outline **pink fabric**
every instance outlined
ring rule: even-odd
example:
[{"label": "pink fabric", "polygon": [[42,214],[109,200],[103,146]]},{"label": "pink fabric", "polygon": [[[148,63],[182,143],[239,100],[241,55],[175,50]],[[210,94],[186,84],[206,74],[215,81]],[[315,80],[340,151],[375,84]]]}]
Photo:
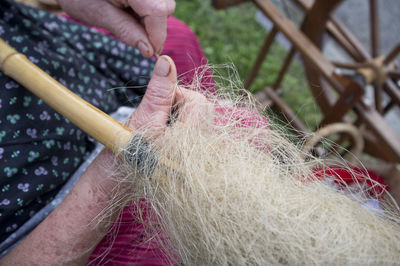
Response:
[{"label": "pink fabric", "polygon": [[[148,209],[142,201],[137,208],[136,204],[125,207],[117,220],[113,224],[109,232],[98,245],[89,258],[88,265],[148,265],[152,266],[163,265],[171,265],[172,263],[164,253],[159,243],[159,239],[162,239],[162,235],[158,235],[152,238],[146,232],[142,224],[138,219],[138,217],[142,217],[145,221]],[[140,215],[137,209],[141,210]]]},{"label": "pink fabric", "polygon": [[200,73],[201,81],[201,86],[200,90],[205,90],[212,93],[216,93],[216,90],[210,69],[206,66],[207,60],[204,54],[201,46],[196,36],[186,24],[179,20],[173,17],[169,17],[167,24],[167,38],[163,50],[161,54],[170,56],[175,61],[180,82],[184,84],[191,84],[196,73],[196,69]]},{"label": "pink fabric", "polygon": [[248,109],[241,107],[220,107],[216,107],[215,111],[218,115],[214,122],[217,125],[226,125],[230,121],[237,121],[237,127],[241,128],[246,127],[257,128],[268,127],[268,122],[266,118],[257,114],[253,112]]}]

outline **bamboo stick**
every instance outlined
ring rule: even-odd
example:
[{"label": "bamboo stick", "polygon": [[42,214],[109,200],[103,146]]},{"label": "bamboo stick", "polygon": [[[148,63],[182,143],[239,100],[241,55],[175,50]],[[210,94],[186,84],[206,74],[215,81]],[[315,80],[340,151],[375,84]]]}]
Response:
[{"label": "bamboo stick", "polygon": [[[84,100],[69,90],[31,62],[22,54],[16,51],[0,38],[0,69],[6,75],[12,78],[30,91],[82,130],[111,150],[116,154],[123,156],[121,149],[127,146],[134,136],[135,132]],[[172,169],[178,169],[175,163],[167,158],[159,158],[159,164]]]},{"label": "bamboo stick", "polygon": [[97,108],[91,105],[75,94],[66,88],[28,60],[25,56],[16,51],[2,40],[0,40],[0,69],[8,76],[12,78],[45,102],[51,107],[69,120],[81,129],[118,155],[120,148],[127,145],[133,134],[132,130],[121,124]]}]

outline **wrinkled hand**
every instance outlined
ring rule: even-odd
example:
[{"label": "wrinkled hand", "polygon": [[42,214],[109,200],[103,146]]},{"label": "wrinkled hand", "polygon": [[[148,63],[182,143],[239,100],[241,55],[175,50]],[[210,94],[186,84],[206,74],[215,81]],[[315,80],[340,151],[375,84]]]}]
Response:
[{"label": "wrinkled hand", "polygon": [[149,128],[153,132],[151,136],[156,136],[162,134],[167,126],[167,124],[172,107],[186,106],[183,116],[183,119],[188,119],[188,117],[195,119],[192,110],[198,110],[203,111],[204,106],[209,106],[205,96],[197,92],[188,90],[177,86],[177,74],[175,65],[173,61],[170,57],[164,55],[158,58],[153,73],[153,75],[149,83],[145,94],[140,104],[131,117],[129,121],[128,126],[133,129],[138,129],[142,127]]},{"label": "wrinkled hand", "polygon": [[[213,105],[209,103],[205,96],[197,92],[188,90],[177,86],[177,73],[175,65],[173,61],[170,57],[164,55],[159,57],[155,65],[151,79],[147,87],[146,92],[140,104],[128,120],[127,126],[135,131],[144,127],[151,136],[144,136],[155,138],[162,135],[167,127],[167,124],[173,107],[185,106],[184,113],[181,117],[181,122],[194,119],[198,119],[212,109]],[[99,172],[104,171],[102,166],[108,165],[114,156],[109,150],[105,148],[91,167],[94,167],[98,164],[100,168]]]},{"label": "wrinkled hand", "polygon": [[58,0],[59,3],[63,10],[72,16],[86,23],[109,30],[114,34],[122,41],[131,46],[139,49],[143,56],[148,57],[161,53],[166,36],[167,23],[167,19],[173,12],[175,8],[175,0]]},{"label": "wrinkled hand", "polygon": [[[115,198],[115,190],[121,184],[118,180],[110,177],[110,173],[114,173],[115,169],[106,169],[113,164],[115,156],[108,149],[104,149],[91,164],[84,173],[61,204],[20,243],[0,261],[0,265],[31,265],[33,261],[39,265],[46,265],[50,263],[56,265],[85,265],[93,250],[107,232],[112,220],[117,218],[121,205],[112,205],[115,210],[102,220],[97,220],[105,209],[110,207],[109,202],[111,198]],[[176,69],[172,59],[166,56],[160,56],[156,63],[151,80],[141,103],[128,122],[128,126],[134,130],[145,126],[154,131],[151,136],[161,135],[167,127],[168,118],[173,105],[182,105],[199,103],[203,104],[208,102],[202,94],[176,87],[177,77]]]}]

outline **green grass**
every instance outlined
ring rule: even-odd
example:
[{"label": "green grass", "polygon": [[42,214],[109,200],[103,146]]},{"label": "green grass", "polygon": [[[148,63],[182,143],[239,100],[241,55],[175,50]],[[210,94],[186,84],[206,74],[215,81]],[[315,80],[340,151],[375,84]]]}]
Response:
[{"label": "green grass", "polygon": [[[174,15],[188,24],[197,35],[210,64],[214,65],[232,63],[237,68],[241,81],[245,81],[264,41],[267,35],[266,30],[255,20],[256,8],[252,3],[246,3],[223,10],[215,10],[208,0],[176,0],[176,10]],[[285,77],[282,87],[282,96],[286,101],[301,118],[308,127],[312,128],[316,125],[320,118],[304,77],[302,65],[298,61],[294,61],[291,66],[289,72]],[[287,52],[280,45],[275,43],[272,47],[267,59],[263,63],[258,77],[253,84],[251,90],[256,92],[273,83],[281,66]]]}]

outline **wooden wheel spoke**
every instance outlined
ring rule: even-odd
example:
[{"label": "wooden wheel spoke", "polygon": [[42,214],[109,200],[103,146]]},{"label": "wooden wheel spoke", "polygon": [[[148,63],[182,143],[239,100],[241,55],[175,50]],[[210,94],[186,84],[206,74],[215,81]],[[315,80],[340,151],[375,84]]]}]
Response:
[{"label": "wooden wheel spoke", "polygon": [[370,13],[370,29],[371,47],[371,51],[372,57],[376,57],[379,56],[380,45],[379,40],[379,35],[380,31],[379,28],[379,23],[378,6],[376,0],[371,0],[369,1]]},{"label": "wooden wheel spoke", "polygon": [[391,108],[395,106],[395,103],[392,99],[385,107],[383,110],[383,113],[386,114]]},{"label": "wooden wheel spoke", "polygon": [[389,71],[388,74],[389,77],[392,78],[396,79],[400,79],[400,71]]},{"label": "wooden wheel spoke", "polygon": [[244,88],[247,90],[249,90],[257,75],[260,69],[263,62],[266,57],[275,38],[278,32],[278,27],[274,26],[266,38],[264,43],[254,64],[248,78],[245,83]]},{"label": "wooden wheel spoke", "polygon": [[398,105],[400,105],[400,90],[399,86],[395,84],[396,83],[391,80],[392,79],[388,79],[386,82],[384,87],[385,91],[389,96],[392,100],[393,101]]},{"label": "wooden wheel spoke", "polygon": [[382,85],[378,85],[380,84],[374,86],[375,105],[376,110],[381,114],[383,113],[382,100],[383,102],[383,90]]},{"label": "wooden wheel spoke", "polygon": [[347,69],[351,69],[355,70],[360,68],[364,66],[362,65],[361,64],[352,62],[352,63],[343,62],[331,61],[336,67],[341,68]]},{"label": "wooden wheel spoke", "polygon": [[333,16],[327,24],[328,31],[332,36],[346,51],[354,60],[358,61],[362,61],[367,60],[371,58],[371,56],[356,37],[348,30],[344,24],[336,19]]},{"label": "wooden wheel spoke", "polygon": [[389,64],[396,58],[399,53],[400,55],[400,42],[396,47],[392,49],[392,50],[385,59],[384,62],[384,64]]}]

